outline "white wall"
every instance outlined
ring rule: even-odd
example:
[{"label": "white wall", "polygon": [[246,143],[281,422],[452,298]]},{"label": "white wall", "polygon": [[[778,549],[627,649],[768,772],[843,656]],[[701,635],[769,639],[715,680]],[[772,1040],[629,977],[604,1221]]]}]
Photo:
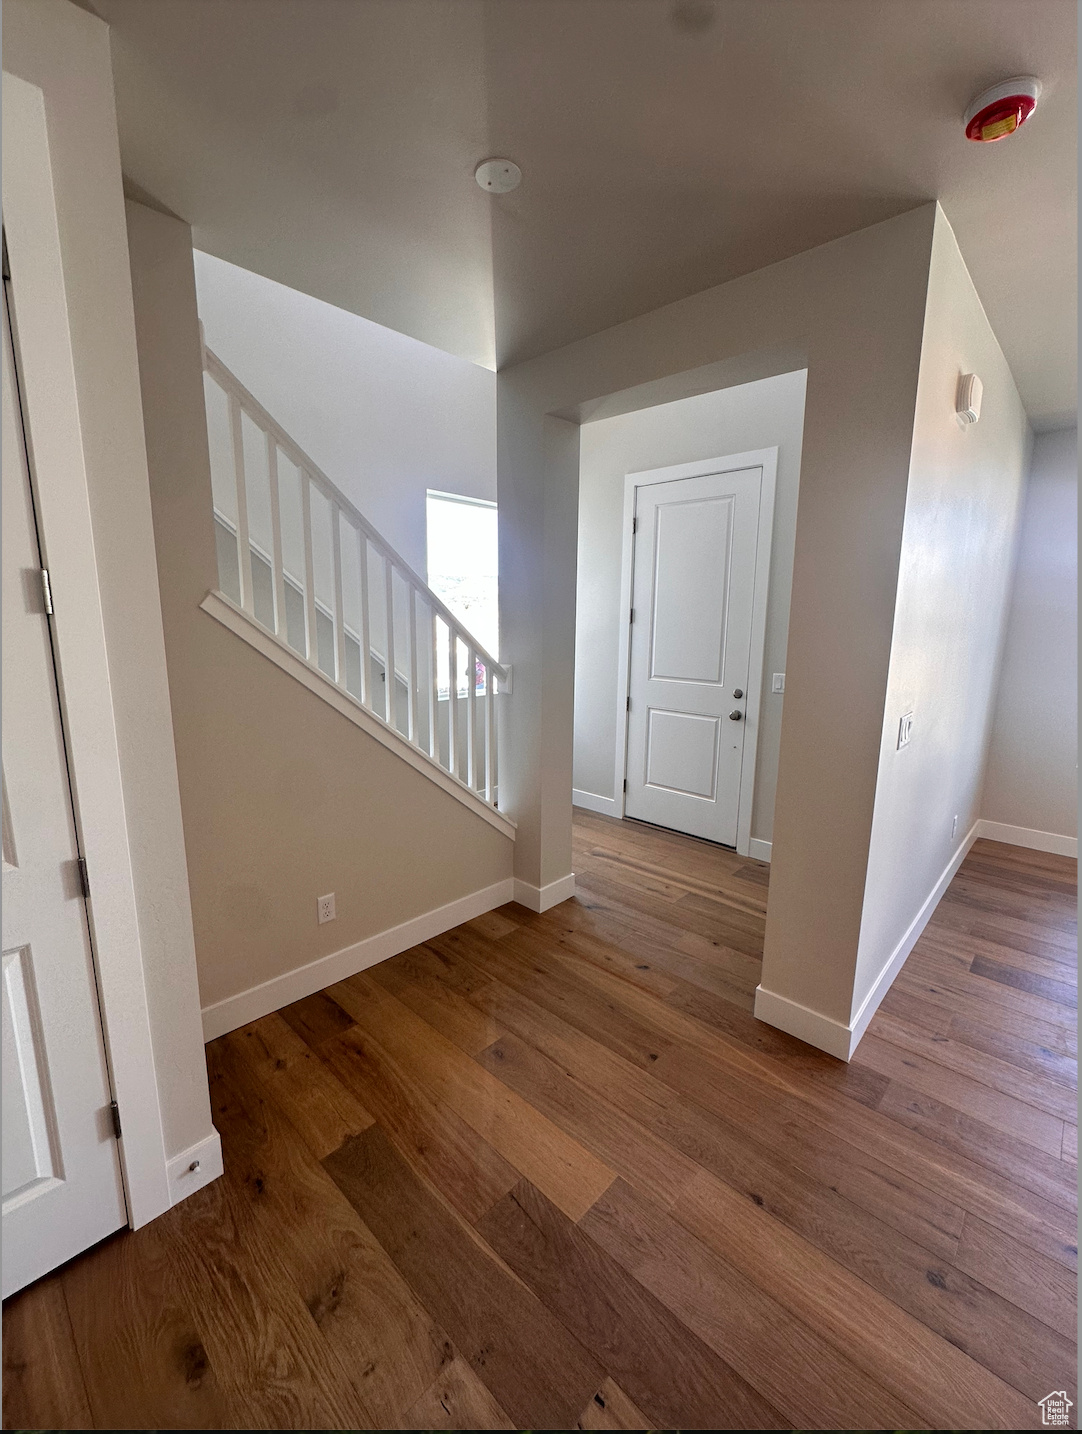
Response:
[{"label": "white wall", "polygon": [[613,799],[617,740],[617,653],[627,628],[620,610],[621,552],[625,477],[626,473],[778,446],[778,463],[763,683],[752,822],[752,839],[771,841],[783,697],[771,693],[771,673],[785,670],[806,383],[806,372],[797,371],[583,424],[580,438],[578,569],[576,636],[574,786],[576,790]]},{"label": "white wall", "polygon": [[[941,880],[978,817],[984,766],[988,745],[1030,432],[1019,395],[945,216],[938,210],[934,238],[877,787],[853,1001],[854,1017],[871,995],[868,1017],[916,936],[911,923],[927,918],[941,891]],[[976,426],[962,428],[954,413],[958,377],[975,371],[984,383],[983,411]],[[911,710],[914,715],[911,743],[897,749],[898,719]]]},{"label": "white wall", "polygon": [[[199,1013],[194,947],[150,505],[108,31],[99,19],[61,0],[8,0],[4,7],[4,68],[43,89],[83,447],[139,935],[165,1155],[177,1155],[209,1136],[212,1126]],[[103,750],[102,766],[115,758]]]},{"label": "white wall", "polygon": [[500,789],[516,822],[515,877],[545,886],[570,873],[579,451],[578,424],[586,420],[804,368],[808,369],[788,649],[763,980],[793,1007],[845,1023],[849,1017],[883,721],[935,208],[927,206],[655,311],[497,375],[502,657],[514,665],[514,688],[501,732]]},{"label": "white wall", "polygon": [[1077,837],[1077,575],[1078,473],[1077,428],[1040,434],[1036,439],[1025,496],[1020,539],[981,810],[984,819],[1038,832]]},{"label": "white wall", "polygon": [[196,251],[195,268],[199,312],[207,344],[418,573],[425,575],[425,494],[428,487],[495,501],[495,373],[214,257]]}]

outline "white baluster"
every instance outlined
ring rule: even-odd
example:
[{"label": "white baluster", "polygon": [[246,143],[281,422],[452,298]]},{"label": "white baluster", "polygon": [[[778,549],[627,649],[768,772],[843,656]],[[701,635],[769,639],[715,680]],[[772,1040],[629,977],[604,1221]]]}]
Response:
[{"label": "white baluster", "polygon": [[311,481],[306,470],[300,469],[300,478],[305,569],[305,621],[307,657],[312,664],[318,666],[318,649],[311,511]]},{"label": "white baluster", "polygon": [[437,614],[434,607],[430,607],[429,636],[429,655],[431,664],[428,699],[429,713],[429,755],[438,762],[439,752],[438,721],[438,635]]},{"label": "white baluster", "polygon": [[266,432],[269,491],[271,512],[275,631],[282,640],[287,640],[287,625],[285,601],[284,563],[283,559],[278,468],[277,456],[278,452],[277,444],[272,434]]},{"label": "white baluster", "polygon": [[484,717],[485,749],[485,798],[491,804],[495,804],[495,719],[494,696],[494,675],[491,665],[486,665]]},{"label": "white baluster", "polygon": [[334,599],[335,667],[337,684],[344,688],[346,683],[344,610],[341,551],[341,511],[337,501],[331,500]]},{"label": "white baluster", "polygon": [[242,412],[239,401],[234,394],[229,394],[230,423],[236,486],[237,508],[237,529],[239,576],[241,604],[245,611],[254,616],[254,598],[243,449]]},{"label": "white baluster", "polygon": [[371,650],[369,611],[370,599],[368,572],[368,539],[364,529],[358,529],[361,614],[361,703],[372,708],[370,674]]},{"label": "white baluster", "polygon": [[467,782],[472,789],[476,789],[477,781],[476,742],[476,654],[472,644],[467,644]]},{"label": "white baluster", "polygon": [[458,731],[457,658],[457,639],[454,627],[448,623],[449,674],[448,709],[449,760],[447,770],[454,776],[458,776],[458,758],[457,747]]},{"label": "white baluster", "polygon": [[412,581],[409,585],[409,651],[408,684],[408,737],[411,742],[417,743],[417,714],[416,709],[417,701],[418,679],[416,616],[416,591]]},{"label": "white baluster", "polygon": [[386,551],[383,556],[385,575],[385,620],[386,638],[385,642],[386,696],[386,720],[393,727],[397,728],[394,634],[393,573],[392,559]]}]

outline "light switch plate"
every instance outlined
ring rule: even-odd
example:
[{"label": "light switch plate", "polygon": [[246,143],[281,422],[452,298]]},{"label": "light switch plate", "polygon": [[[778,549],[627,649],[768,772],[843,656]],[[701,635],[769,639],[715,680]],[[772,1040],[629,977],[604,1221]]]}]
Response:
[{"label": "light switch plate", "polygon": [[785,672],[781,673],[774,673],[772,680],[772,694],[783,694],[785,690]]},{"label": "light switch plate", "polygon": [[911,738],[914,713],[911,711],[900,717],[897,746],[899,750],[908,744]]}]

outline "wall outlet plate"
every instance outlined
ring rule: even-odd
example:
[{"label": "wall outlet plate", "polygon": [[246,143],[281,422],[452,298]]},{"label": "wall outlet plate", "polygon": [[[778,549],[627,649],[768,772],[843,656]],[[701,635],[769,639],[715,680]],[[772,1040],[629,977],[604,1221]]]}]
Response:
[{"label": "wall outlet plate", "polygon": [[900,719],[899,724],[897,747],[899,750],[910,743],[911,738],[914,715],[912,711],[905,713]]},{"label": "wall outlet plate", "polygon": [[331,893],[317,898],[318,923],[323,924],[336,919],[335,900],[335,894]]},{"label": "wall outlet plate", "polygon": [[785,673],[774,673],[772,677],[772,694],[783,694],[785,690]]}]

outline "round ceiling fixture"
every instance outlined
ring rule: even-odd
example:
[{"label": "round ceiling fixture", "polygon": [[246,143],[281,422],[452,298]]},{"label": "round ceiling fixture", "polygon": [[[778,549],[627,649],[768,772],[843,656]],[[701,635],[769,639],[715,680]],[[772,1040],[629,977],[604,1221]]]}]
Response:
[{"label": "round ceiling fixture", "polygon": [[475,178],[479,186],[487,192],[498,194],[508,193],[519,186],[522,176],[519,166],[507,158],[490,158],[478,164],[475,170]]},{"label": "round ceiling fixture", "polygon": [[984,91],[973,100],[966,111],[964,118],[966,138],[976,142],[993,142],[1007,137],[1023,124],[1035,108],[1041,92],[1041,82],[1033,76],[1022,76],[1003,81]]}]

